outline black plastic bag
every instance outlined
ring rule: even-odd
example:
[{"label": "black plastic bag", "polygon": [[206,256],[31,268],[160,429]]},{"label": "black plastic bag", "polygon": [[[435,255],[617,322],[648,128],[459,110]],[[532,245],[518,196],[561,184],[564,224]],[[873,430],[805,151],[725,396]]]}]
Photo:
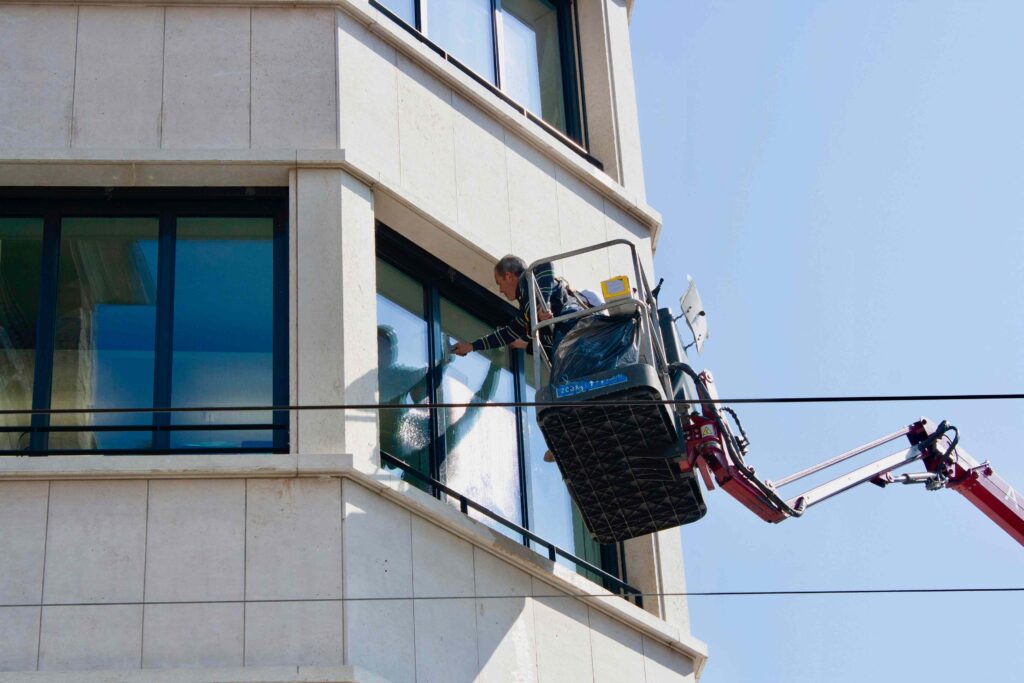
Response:
[{"label": "black plastic bag", "polygon": [[635,315],[614,315],[610,316],[596,315],[581,320],[568,332],[555,351],[552,367],[552,383],[556,384],[571,381],[601,372],[635,364],[639,361],[639,336],[638,321]]}]

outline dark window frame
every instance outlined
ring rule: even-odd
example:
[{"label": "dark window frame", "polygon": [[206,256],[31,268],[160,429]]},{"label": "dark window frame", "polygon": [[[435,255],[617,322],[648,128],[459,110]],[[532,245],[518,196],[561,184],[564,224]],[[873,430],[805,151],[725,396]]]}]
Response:
[{"label": "dark window frame", "polygon": [[[288,188],[0,188],[0,217],[42,217],[44,224],[42,263],[33,386],[33,410],[49,411],[51,404],[59,259],[62,219],[84,217],[129,217],[152,218],[159,220],[156,319],[154,354],[154,408],[170,407],[173,311],[175,236],[177,219],[195,217],[260,217],[272,219],[273,300],[272,343],[273,405],[284,406],[289,403],[288,276]],[[152,447],[140,449],[49,449],[50,415],[42,412],[32,415],[29,449],[0,451],[0,455],[32,455],[124,454],[289,453],[289,416],[286,410],[274,411],[271,423],[247,426],[254,431],[273,431],[273,447],[170,448],[169,436],[176,426],[170,424],[170,412],[152,412]],[[104,431],[117,431],[116,425],[104,426]]]},{"label": "dark window frame", "polygon": [[[500,326],[517,314],[518,309],[404,237],[385,224],[376,221],[376,257],[418,282],[424,289],[424,311],[428,328],[428,368],[438,368],[441,351],[440,298],[444,297],[455,302],[469,313],[490,325]],[[515,410],[517,439],[516,450],[520,488],[521,526],[528,530],[533,528],[530,519],[531,488],[526,449],[527,410],[518,406]],[[623,582],[627,581],[624,544],[597,545],[599,557],[590,560],[609,573],[620,577]],[[437,428],[435,411],[431,411],[431,439],[428,452],[430,470],[422,474],[440,482],[440,466],[447,454],[443,432]],[[514,400],[523,401],[526,382],[526,356],[523,350],[510,351],[510,367],[514,382]],[[429,397],[436,397],[440,379],[430,370],[427,379]],[[431,486],[429,493],[440,500],[445,494]],[[529,538],[523,537],[520,541],[528,547],[536,548]],[[617,587],[605,582],[607,589],[617,591]],[[601,583],[600,578],[583,572],[592,579]],[[386,453],[389,458],[399,460],[394,454]]]},{"label": "dark window frame", "polygon": [[441,57],[458,68],[534,123],[540,126],[574,152],[602,171],[603,163],[589,153],[589,135],[584,93],[578,13],[576,0],[546,0],[556,6],[562,77],[562,86],[567,130],[563,132],[512,98],[502,89],[501,74],[500,33],[498,29],[498,17],[501,10],[501,0],[490,0],[493,32],[492,47],[495,79],[493,83],[462,62],[428,37],[423,31],[427,0],[413,0],[415,19],[415,25],[410,24],[378,0],[369,0],[370,5],[393,21]]}]

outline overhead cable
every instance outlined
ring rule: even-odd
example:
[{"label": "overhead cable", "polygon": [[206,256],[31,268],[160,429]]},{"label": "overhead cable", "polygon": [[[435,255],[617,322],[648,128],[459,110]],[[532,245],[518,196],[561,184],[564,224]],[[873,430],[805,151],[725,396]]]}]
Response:
[{"label": "overhead cable", "polygon": [[600,406],[613,407],[645,405],[755,404],[799,404],[822,403],[967,401],[998,400],[1024,400],[1024,393],[990,393],[983,394],[887,395],[737,398],[725,399],[655,399],[564,401],[502,401],[471,403],[459,402],[415,403],[356,403],[287,405],[156,407],[13,409],[1,409],[0,415],[170,413],[206,412],[256,412],[320,410],[325,411],[426,409],[430,410],[467,408],[579,408]]},{"label": "overhead cable", "polygon": [[[435,601],[452,600],[551,599],[592,599],[606,601],[611,598],[658,597],[727,597],[824,596],[913,594],[996,593],[1024,592],[1024,586],[1018,587],[963,587],[917,588],[835,589],[808,590],[722,591],[644,592],[633,594],[556,593],[528,595],[495,594],[475,595],[386,596],[282,599],[216,600],[205,601],[210,604],[236,604],[240,602],[254,603],[339,602]],[[22,603],[0,604],[0,608],[27,607],[94,606],[99,603]],[[145,604],[150,605],[186,604],[181,601],[145,601],[141,602],[119,602],[101,603],[108,606]]]}]

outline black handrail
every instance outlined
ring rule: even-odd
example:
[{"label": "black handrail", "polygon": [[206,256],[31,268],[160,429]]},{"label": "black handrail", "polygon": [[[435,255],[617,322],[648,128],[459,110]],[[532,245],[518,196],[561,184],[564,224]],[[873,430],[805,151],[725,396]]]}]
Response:
[{"label": "black handrail", "polygon": [[[264,431],[279,433],[288,431],[288,425],[265,423],[216,423],[212,424],[148,424],[120,425],[116,424],[96,425],[50,425],[40,426],[30,425],[0,426],[0,434],[14,434],[22,437],[34,434],[83,433],[171,433],[175,432]],[[269,452],[282,452],[281,448],[270,446],[202,446],[156,447],[150,446],[138,448],[49,448],[35,450],[30,447],[20,448],[0,449],[0,457],[9,456],[104,455],[130,455],[143,454],[147,455],[250,454],[261,454]]]},{"label": "black handrail", "polygon": [[607,583],[611,584],[624,594],[641,596],[641,591],[625,582],[618,577],[559,547],[529,530],[507,519],[429,476],[390,454],[381,451],[382,462],[397,468],[450,497],[458,500],[461,512],[468,515],[470,508],[486,516],[527,539],[543,546],[547,549],[548,559],[554,562],[559,556],[600,577]]}]

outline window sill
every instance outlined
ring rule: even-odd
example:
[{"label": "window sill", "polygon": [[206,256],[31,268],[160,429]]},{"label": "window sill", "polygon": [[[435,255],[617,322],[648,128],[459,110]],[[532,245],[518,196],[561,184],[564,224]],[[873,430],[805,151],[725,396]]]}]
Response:
[{"label": "window sill", "polygon": [[353,467],[352,455],[271,454],[181,455],[140,455],[119,456],[87,455],[34,457],[30,456],[5,456],[0,459],[0,481],[51,480],[197,478],[240,478],[307,477],[334,475]]}]

